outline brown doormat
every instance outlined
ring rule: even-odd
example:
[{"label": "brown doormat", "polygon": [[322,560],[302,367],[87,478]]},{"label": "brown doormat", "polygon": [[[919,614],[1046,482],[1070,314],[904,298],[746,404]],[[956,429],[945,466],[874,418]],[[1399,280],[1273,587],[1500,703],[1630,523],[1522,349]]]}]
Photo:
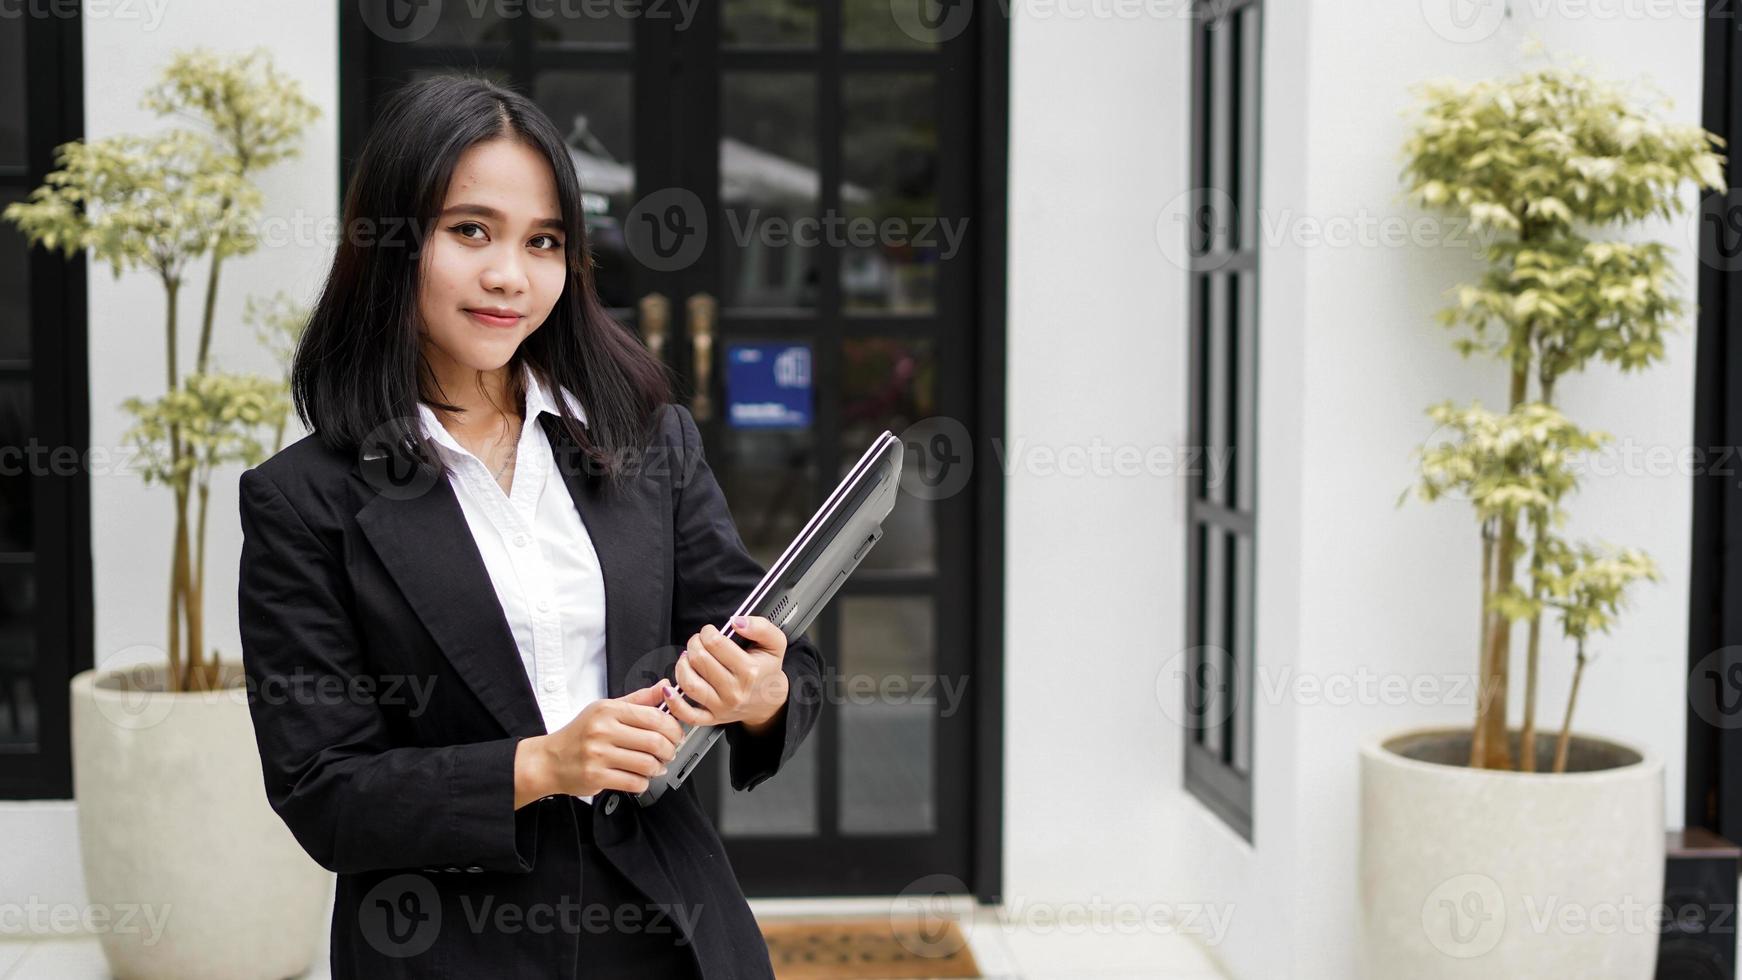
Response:
[{"label": "brown doormat", "polygon": [[905,978],[976,978],[982,976],[959,926],[952,921],[884,917],[781,919],[759,923],[768,945],[777,980],[828,980],[835,977],[857,980],[901,980]]}]

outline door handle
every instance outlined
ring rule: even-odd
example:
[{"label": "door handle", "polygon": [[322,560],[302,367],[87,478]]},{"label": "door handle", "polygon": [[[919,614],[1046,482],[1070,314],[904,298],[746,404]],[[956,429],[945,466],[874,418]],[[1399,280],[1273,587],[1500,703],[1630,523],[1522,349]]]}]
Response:
[{"label": "door handle", "polygon": [[711,390],[712,354],[718,301],[711,294],[700,292],[690,296],[687,301],[688,328],[692,346],[692,360],[694,379],[694,393],[692,401],[692,415],[699,423],[711,418]]},{"label": "door handle", "polygon": [[650,292],[641,298],[638,305],[638,314],[639,324],[644,343],[656,359],[663,361],[663,352],[669,324],[670,310],[670,303],[666,296],[658,292]]}]

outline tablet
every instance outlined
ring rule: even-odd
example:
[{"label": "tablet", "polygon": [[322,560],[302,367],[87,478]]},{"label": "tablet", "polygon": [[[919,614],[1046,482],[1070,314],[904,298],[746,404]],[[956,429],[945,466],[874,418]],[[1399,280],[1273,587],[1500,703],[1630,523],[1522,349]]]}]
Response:
[{"label": "tablet", "polygon": [[[881,525],[896,501],[902,469],[903,443],[887,429],[877,437],[733,614],[763,616],[780,628],[788,640],[804,632],[883,534]],[[724,726],[691,726],[680,722],[685,732],[665,775],[652,778],[647,789],[635,797],[642,806],[649,806],[669,790],[681,785],[724,731]],[[720,628],[727,637],[735,636],[729,621]],[[660,710],[669,713],[669,706],[661,703]]]}]

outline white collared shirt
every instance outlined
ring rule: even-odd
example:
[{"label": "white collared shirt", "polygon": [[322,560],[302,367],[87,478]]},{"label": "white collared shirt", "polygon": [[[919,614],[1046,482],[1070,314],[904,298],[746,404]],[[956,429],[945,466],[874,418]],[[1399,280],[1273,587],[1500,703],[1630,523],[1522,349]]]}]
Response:
[{"label": "white collared shirt", "polygon": [[[423,429],[450,467],[449,477],[511,630],[547,730],[553,733],[573,719],[587,704],[608,695],[605,644],[606,606],[602,572],[589,535],[555,461],[548,436],[538,420],[541,411],[559,412],[551,394],[528,367],[524,369],[526,402],[510,490],[507,495],[485,464],[452,436],[427,404],[418,404]],[[576,420],[586,421],[578,400],[566,388],[562,392]]]}]

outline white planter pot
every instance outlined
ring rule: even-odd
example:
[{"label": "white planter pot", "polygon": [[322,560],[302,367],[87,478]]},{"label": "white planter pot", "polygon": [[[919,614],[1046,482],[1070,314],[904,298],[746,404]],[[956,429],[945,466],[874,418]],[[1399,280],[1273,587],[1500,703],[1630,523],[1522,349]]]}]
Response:
[{"label": "white planter pot", "polygon": [[1565,775],[1470,769],[1460,763],[1468,754],[1469,730],[1434,729],[1372,739],[1361,747],[1360,942],[1366,976],[1374,979],[1603,977],[1607,980],[1650,980],[1654,973],[1665,865],[1663,765],[1637,748],[1575,735]]},{"label": "white planter pot", "polygon": [[[268,804],[244,690],[239,688],[207,693],[164,693],[162,666],[124,671],[83,671],[71,680],[71,710],[75,790],[84,874],[92,920],[111,970],[119,980],[215,978],[273,980],[300,974],[312,966],[326,922],[332,875],[305,854]],[[241,668],[230,665],[229,678],[236,681]]]}]

